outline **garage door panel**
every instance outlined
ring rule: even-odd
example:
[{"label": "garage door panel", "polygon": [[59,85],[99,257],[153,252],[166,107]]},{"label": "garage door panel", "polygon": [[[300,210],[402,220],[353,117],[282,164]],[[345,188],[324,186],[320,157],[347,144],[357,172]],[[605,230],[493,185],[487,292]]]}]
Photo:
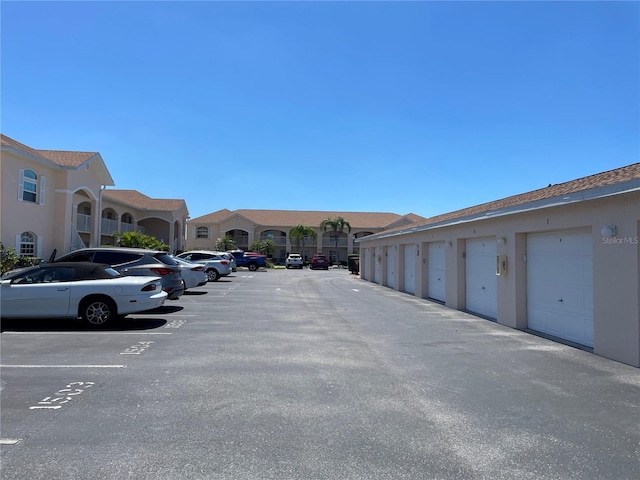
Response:
[{"label": "garage door panel", "polygon": [[433,242],[428,244],[428,268],[427,283],[428,289],[427,293],[428,297],[439,301],[444,302],[446,293],[445,288],[446,281],[445,256],[445,242]]},{"label": "garage door panel", "polygon": [[475,313],[492,318],[497,318],[497,283],[495,271],[495,267],[497,248],[495,238],[491,237],[476,239],[469,239],[466,243],[465,285],[466,291],[466,309]]},{"label": "garage door panel", "polygon": [[416,245],[404,245],[404,291],[408,293],[415,294],[415,275],[416,253]]},{"label": "garage door panel", "polygon": [[591,236],[589,229],[576,230],[527,235],[527,315],[529,328],[588,346],[593,346],[593,266]]}]

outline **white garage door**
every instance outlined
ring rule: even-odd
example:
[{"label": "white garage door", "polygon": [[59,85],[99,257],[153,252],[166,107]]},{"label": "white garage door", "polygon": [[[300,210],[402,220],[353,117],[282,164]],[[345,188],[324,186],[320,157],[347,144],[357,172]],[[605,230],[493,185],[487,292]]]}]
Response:
[{"label": "white garage door", "polygon": [[446,271],[445,266],[445,242],[433,242],[428,244],[428,297],[445,303],[445,275]]},{"label": "white garage door", "polygon": [[371,259],[371,252],[369,248],[364,249],[364,254],[361,260],[360,265],[361,275],[363,279],[367,280],[371,280],[369,276],[370,263]]},{"label": "white garage door", "polygon": [[378,284],[380,284],[381,274],[381,249],[380,247],[376,247],[375,251],[374,266],[374,282]]},{"label": "white garage door", "polygon": [[466,290],[466,310],[494,319],[497,317],[497,291],[496,268],[496,254],[497,250],[495,236],[476,239],[467,239],[466,244],[466,263],[465,270],[466,276],[465,280]]},{"label": "white garage door", "polygon": [[408,293],[415,294],[415,266],[417,257],[416,256],[416,245],[404,245],[404,291]]},{"label": "white garage door", "polygon": [[394,249],[390,247],[386,248],[385,247],[386,269],[386,281],[385,285],[390,287],[394,287],[395,283],[395,260]]},{"label": "white garage door", "polygon": [[529,328],[587,346],[593,346],[593,283],[592,244],[590,230],[575,230],[529,234],[527,239],[527,315]]}]

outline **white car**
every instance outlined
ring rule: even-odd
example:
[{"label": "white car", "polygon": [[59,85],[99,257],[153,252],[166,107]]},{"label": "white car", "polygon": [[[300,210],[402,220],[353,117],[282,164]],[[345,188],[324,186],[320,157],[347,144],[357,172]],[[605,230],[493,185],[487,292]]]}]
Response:
[{"label": "white car", "polygon": [[180,258],[173,257],[176,262],[177,262],[181,269],[181,274],[183,281],[184,290],[190,289],[199,286],[205,285],[208,281],[207,274],[203,265]]},{"label": "white car", "polygon": [[230,261],[227,259],[219,252],[199,250],[185,252],[178,255],[174,258],[182,259],[201,264],[205,266],[205,270],[209,281],[213,282],[218,281],[220,277],[230,275],[232,271],[232,267]]},{"label": "white car", "polygon": [[285,266],[287,269],[292,268],[298,268],[302,269],[304,264],[302,256],[299,254],[291,253],[293,254],[289,254],[285,261]]},{"label": "white car", "polygon": [[19,270],[0,279],[0,315],[4,318],[81,318],[89,326],[99,328],[107,325],[119,317],[129,314],[156,308],[163,304],[168,295],[162,288],[160,277],[122,275],[108,265],[84,262],[60,262],[40,265]]}]

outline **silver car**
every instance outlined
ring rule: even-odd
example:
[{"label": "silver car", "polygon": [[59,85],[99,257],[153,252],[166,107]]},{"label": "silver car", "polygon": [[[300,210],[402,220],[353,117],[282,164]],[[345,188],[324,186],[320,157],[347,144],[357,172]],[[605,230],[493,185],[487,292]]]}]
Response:
[{"label": "silver car", "polygon": [[212,282],[218,281],[221,277],[230,275],[232,271],[230,262],[218,252],[201,250],[197,250],[181,253],[175,257],[204,265],[208,280]]},{"label": "silver car", "polygon": [[195,287],[204,285],[208,282],[207,274],[203,265],[180,258],[174,258],[181,268],[181,274],[185,291]]},{"label": "silver car", "polygon": [[54,262],[90,262],[110,265],[117,271],[124,275],[147,276],[154,276],[161,277],[163,291],[167,292],[169,300],[177,299],[185,292],[179,266],[172,256],[165,251],[150,250],[138,248],[110,247],[99,247],[97,248],[85,248],[73,251],[58,258],[50,260]]}]

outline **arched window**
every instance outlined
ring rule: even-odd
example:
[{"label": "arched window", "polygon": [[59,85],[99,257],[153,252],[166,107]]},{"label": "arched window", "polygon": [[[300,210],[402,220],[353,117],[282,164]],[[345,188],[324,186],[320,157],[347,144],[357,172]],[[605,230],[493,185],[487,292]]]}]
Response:
[{"label": "arched window", "polygon": [[36,240],[35,235],[30,232],[23,232],[20,237],[19,252],[19,256],[23,256],[32,257],[36,256]]},{"label": "arched window", "polygon": [[196,230],[196,238],[209,238],[209,228],[205,226],[198,226]]},{"label": "arched window", "polygon": [[25,170],[21,170],[20,180],[21,178],[20,187],[20,200],[35,203],[37,203],[38,187],[37,189],[38,176],[35,171],[29,169]]}]

